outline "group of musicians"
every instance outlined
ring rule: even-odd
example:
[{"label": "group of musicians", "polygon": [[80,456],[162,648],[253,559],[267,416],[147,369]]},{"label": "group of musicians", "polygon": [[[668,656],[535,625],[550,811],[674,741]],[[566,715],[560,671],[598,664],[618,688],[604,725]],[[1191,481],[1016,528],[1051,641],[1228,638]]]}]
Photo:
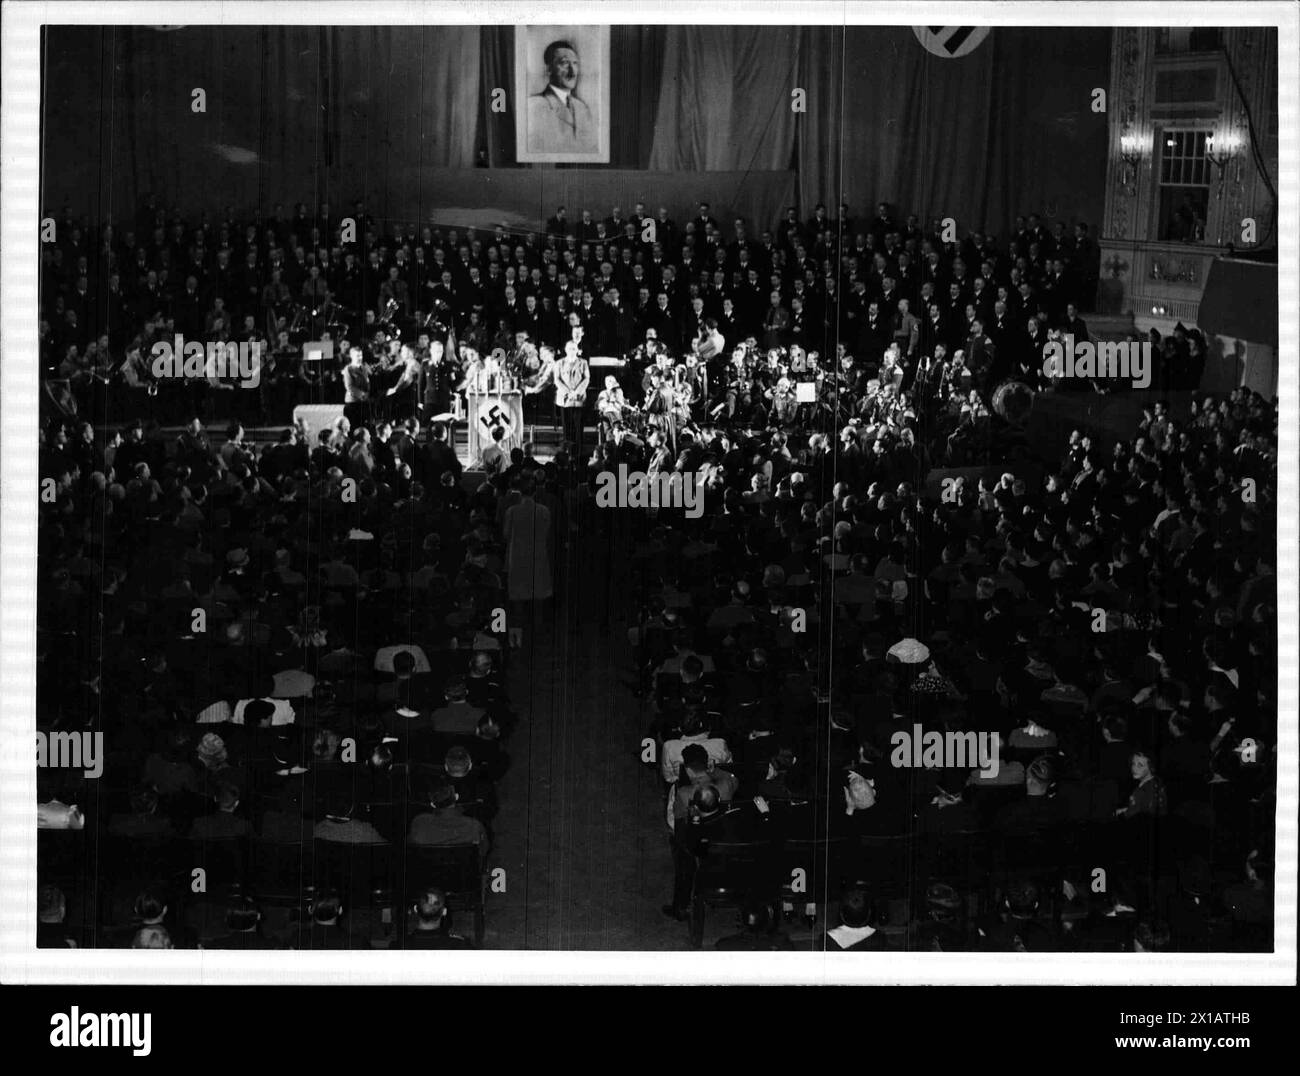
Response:
[{"label": "group of musicians", "polygon": [[[762,348],[752,336],[729,348],[714,319],[704,319],[698,335],[678,354],[651,328],[629,354],[602,361],[612,370],[600,380],[594,403],[596,439],[646,444],[651,438],[675,452],[683,432],[703,427],[760,428],[771,425],[835,429],[837,424],[900,427],[922,413],[938,429],[947,425],[960,439],[987,424],[988,410],[982,400],[980,371],[969,368],[961,351],[949,359],[942,344],[931,355],[909,362],[895,345],[887,349],[879,364],[859,365],[845,344],[839,344],[834,362],[800,346]],[[575,326],[561,356],[525,331],[516,332],[510,344],[487,351],[456,343],[454,332],[439,324],[433,336],[423,332],[413,345],[379,332],[370,344],[370,355],[353,346],[342,369],[345,412],[354,423],[378,415],[395,419],[419,412],[431,417],[463,413],[456,396],[520,395],[525,423],[562,427],[564,439],[581,459],[592,382],[591,357],[585,353],[582,326]]]},{"label": "group of musicians", "polygon": [[591,357],[585,353],[582,326],[575,326],[562,355],[520,330],[509,344],[484,351],[455,342],[454,332],[442,332],[413,346],[394,338],[384,339],[369,362],[360,348],[354,347],[343,370],[344,403],[355,423],[366,413],[397,419],[418,410],[429,417],[463,413],[456,396],[520,395],[525,424],[562,427],[564,440],[581,457],[588,416],[588,389],[597,389],[594,404],[596,438],[645,444],[651,436],[674,452],[684,431],[707,425],[760,429],[770,424],[817,428],[855,420],[860,424],[899,426],[922,411],[955,428],[988,418],[973,376],[960,351],[949,361],[943,348],[917,362],[907,362],[896,346],[887,349],[879,365],[860,366],[843,343],[832,363],[800,346],[763,348],[751,337],[729,348],[714,319],[705,319],[697,336],[676,355],[652,327],[627,355],[599,361],[611,370],[593,386]]},{"label": "group of musicians", "polygon": [[[356,328],[338,323],[315,327],[327,346],[318,360],[287,340],[283,325],[265,360],[261,411],[271,416],[296,402],[339,400],[353,426],[381,419],[396,421],[418,414],[427,419],[466,415],[467,397],[519,395],[525,425],[554,425],[581,459],[585,427],[593,416],[597,439],[647,444],[651,436],[675,452],[683,431],[702,427],[759,428],[772,425],[818,428],[855,419],[867,424],[898,423],[924,411],[955,431],[959,443],[987,423],[988,411],[978,390],[987,389],[979,364],[967,365],[961,351],[949,359],[941,343],[933,356],[905,360],[895,344],[878,363],[859,364],[843,342],[832,362],[798,344],[764,348],[752,337],[729,345],[713,318],[702,319],[698,334],[677,351],[652,326],[627,354],[598,361],[609,371],[594,379],[581,325],[574,325],[561,355],[523,330],[476,348],[457,338],[449,311],[436,312],[418,325],[399,322],[386,307]],[[137,390],[148,383],[147,363],[141,354],[134,370]],[[594,388],[594,417],[587,407]],[[342,349],[330,362],[332,347]]]}]

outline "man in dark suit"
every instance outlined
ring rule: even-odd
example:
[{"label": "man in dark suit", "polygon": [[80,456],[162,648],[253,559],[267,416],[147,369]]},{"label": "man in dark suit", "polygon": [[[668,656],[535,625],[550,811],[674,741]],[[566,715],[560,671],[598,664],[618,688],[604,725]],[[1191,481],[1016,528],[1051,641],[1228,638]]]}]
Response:
[{"label": "man in dark suit", "polygon": [[566,210],[564,206],[558,206],[555,214],[546,221],[545,230],[547,234],[559,236],[566,236],[568,233],[568,224],[566,216]]},{"label": "man in dark suit", "polygon": [[542,312],[539,299],[536,294],[530,292],[525,295],[523,311],[519,315],[515,326],[517,331],[526,333],[529,340],[535,342],[540,339]]},{"label": "man in dark suit", "polygon": [[262,914],[256,902],[249,896],[237,896],[232,898],[225,914],[227,933],[201,943],[201,948],[208,950],[274,950],[282,948],[277,942],[264,936],[260,928]]},{"label": "man in dark suit", "polygon": [[946,341],[950,352],[954,352],[961,347],[967,333],[969,322],[966,315],[966,299],[957,282],[950,282],[948,295],[942,305],[944,322],[948,328],[949,337]]},{"label": "man in dark suit", "polygon": [[839,215],[836,223],[840,242],[844,243],[855,234],[854,229],[857,223],[852,216],[847,202],[841,202],[839,208]]},{"label": "man in dark suit", "polygon": [[1043,257],[1051,257],[1055,250],[1055,246],[1053,238],[1049,231],[1043,226],[1038,214],[1031,214],[1028,219],[1028,240],[1031,245],[1036,243]]},{"label": "man in dark suit", "polygon": [[575,227],[574,236],[579,244],[590,242],[594,242],[597,234],[597,226],[590,210],[585,209],[581,210],[581,219]]},{"label": "man in dark suit", "polygon": [[883,313],[890,315],[896,312],[898,300],[902,297],[897,288],[897,282],[892,271],[886,267],[886,260],[878,256],[872,270],[866,277],[868,294],[879,299]]},{"label": "man in dark suit", "polygon": [[781,293],[774,289],[769,296],[769,306],[764,315],[762,345],[764,349],[768,349],[788,346],[789,340],[790,312],[783,304]]},{"label": "man in dark suit", "polygon": [[993,312],[993,304],[995,300],[995,293],[985,285],[983,277],[975,277],[972,281],[972,290],[970,296],[970,302],[975,308],[976,314],[986,322],[990,320]]},{"label": "man in dark suit", "polygon": [[1079,315],[1077,306],[1073,303],[1068,303],[1065,309],[1065,317],[1061,326],[1062,332],[1072,334],[1077,342],[1086,341],[1090,339],[1086,322]]},{"label": "man in dark suit", "polygon": [[216,800],[218,809],[215,813],[199,817],[191,824],[190,839],[198,841],[220,840],[230,838],[248,837],[252,829],[250,822],[238,812],[240,801],[239,787],[232,783],[223,783],[218,786]]},{"label": "man in dark suit", "polygon": [[761,324],[764,308],[765,294],[757,270],[753,269],[746,274],[735,295],[735,305],[738,312],[738,319],[741,336],[756,335]]},{"label": "man in dark suit", "polygon": [[639,343],[645,339],[646,331],[655,324],[656,307],[649,288],[643,286],[637,290],[636,304],[632,311],[632,332],[634,340]]},{"label": "man in dark suit", "polygon": [[622,358],[631,347],[633,330],[633,318],[631,312],[623,307],[618,288],[610,288],[606,293],[600,320],[600,338],[605,349],[616,357]]},{"label": "man in dark suit", "polygon": [[699,203],[697,216],[694,221],[696,229],[697,243],[702,241],[712,230],[719,228],[718,221],[710,213],[710,204],[703,201]]},{"label": "man in dark suit", "polygon": [[805,232],[810,241],[815,241],[818,236],[830,226],[830,221],[824,204],[819,203],[815,206],[813,216],[807,221]]},{"label": "man in dark suit", "polygon": [[188,337],[197,338],[202,335],[204,328],[205,303],[199,289],[198,280],[193,274],[187,277],[184,289],[173,303],[172,311],[177,331]]},{"label": "man in dark suit", "polygon": [[1043,305],[1049,315],[1049,319],[1054,325],[1063,319],[1067,305],[1071,305],[1073,289],[1062,260],[1058,258],[1051,261],[1040,288]]},{"label": "man in dark suit", "polygon": [[517,292],[513,285],[506,284],[503,289],[501,298],[495,310],[495,316],[505,322],[512,332],[518,330],[523,312],[523,305],[519,300]]},{"label": "man in dark suit", "polygon": [[294,948],[301,950],[350,950],[371,948],[368,932],[358,930],[354,932],[345,920],[345,910],[341,896],[335,891],[326,891],[317,895],[312,905],[311,918],[300,927]]},{"label": "man in dark suit", "polygon": [[839,906],[840,925],[825,932],[822,947],[826,952],[858,951],[878,951],[886,948],[884,936],[879,930],[871,926],[873,915],[872,902],[863,889],[855,887],[847,890],[841,895]]},{"label": "man in dark suit", "polygon": [[778,225],[776,239],[777,244],[788,251],[793,251],[796,242],[802,243],[806,234],[803,225],[799,220],[796,206],[791,206],[786,209],[785,216],[782,222]]},{"label": "man in dark suit", "polygon": [[865,367],[878,367],[885,349],[888,345],[892,336],[892,322],[886,315],[879,302],[871,301],[866,304],[866,311],[859,326],[857,339],[858,355],[863,361]]},{"label": "man in dark suit", "polygon": [[918,296],[921,282],[920,275],[908,252],[904,250],[899,252],[897,263],[893,274],[900,297],[905,298],[914,304]]},{"label": "man in dark suit", "polygon": [[1056,763],[1052,756],[1045,754],[1032,761],[1026,771],[1026,796],[1000,806],[993,818],[992,828],[1006,840],[1021,840],[1051,829],[1065,821],[1064,802],[1055,798]]},{"label": "man in dark suit", "polygon": [[445,472],[450,471],[459,482],[463,467],[454,450],[447,440],[448,432],[446,426],[437,422],[430,430],[430,439],[426,450],[427,466],[427,474],[436,481]]},{"label": "man in dark suit", "polygon": [[766,803],[759,807],[759,801],[725,810],[717,786],[705,785],[696,789],[692,796],[687,821],[675,828],[673,840],[675,870],[672,902],[661,909],[665,915],[678,920],[684,919],[691,900],[695,879],[701,860],[708,855],[710,843],[745,843],[759,838],[767,821]]},{"label": "man in dark suit", "polygon": [[684,347],[689,347],[692,341],[696,340],[703,333],[706,314],[704,307],[704,301],[700,296],[696,296],[691,299],[689,308],[682,317],[679,329],[679,335]]},{"label": "man in dark suit", "polygon": [[931,249],[920,269],[920,279],[922,283],[931,283],[939,294],[944,294],[947,290],[947,271],[938,252]]},{"label": "man in dark suit", "polygon": [[449,929],[447,898],[444,890],[431,886],[422,892],[414,906],[415,920],[414,928],[405,935],[397,935],[390,941],[389,949],[471,949],[471,942]]},{"label": "man in dark suit", "polygon": [[589,286],[583,289],[581,301],[574,311],[577,315],[583,330],[583,344],[584,352],[589,355],[602,353],[603,342],[600,338],[601,330],[600,316],[601,312],[595,303],[595,297]]},{"label": "man in dark suit", "polygon": [[985,333],[982,321],[977,317],[970,325],[970,334],[964,343],[965,363],[977,380],[981,380],[995,362],[995,347],[991,338]]},{"label": "man in dark suit", "polygon": [[944,345],[946,340],[946,328],[943,323],[942,312],[937,303],[932,303],[924,310],[924,316],[921,320],[919,336],[919,349],[921,354],[933,356],[937,346]]},{"label": "man in dark suit", "polygon": [[1075,240],[1072,264],[1079,283],[1079,301],[1088,309],[1094,308],[1100,265],[1100,251],[1096,241],[1090,236],[1087,224],[1075,225]]},{"label": "man in dark suit", "polygon": [[656,215],[655,242],[665,251],[675,251],[679,238],[679,230],[676,223],[672,220],[666,207],[660,206]]},{"label": "man in dark suit", "polygon": [[655,297],[655,308],[651,315],[649,327],[654,328],[660,341],[674,353],[681,351],[681,339],[676,319],[672,315],[667,294],[661,291]]}]

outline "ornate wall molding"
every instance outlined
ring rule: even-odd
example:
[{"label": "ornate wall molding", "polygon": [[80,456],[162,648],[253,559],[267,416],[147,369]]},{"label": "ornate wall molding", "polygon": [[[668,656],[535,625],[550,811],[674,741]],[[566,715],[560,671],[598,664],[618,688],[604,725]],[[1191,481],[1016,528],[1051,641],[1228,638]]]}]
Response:
[{"label": "ornate wall molding", "polygon": [[1198,284],[1201,280],[1201,259],[1196,257],[1180,257],[1153,252],[1147,259],[1147,279],[1153,281],[1162,281],[1181,284]]},{"label": "ornate wall molding", "polygon": [[1121,157],[1121,138],[1125,132],[1144,134],[1142,122],[1146,92],[1148,59],[1152,47],[1147,30],[1131,27],[1119,27],[1112,32],[1111,72],[1109,96],[1109,108],[1111,117],[1104,234],[1123,239],[1132,237],[1137,226],[1139,201],[1150,169],[1149,155],[1144,154],[1133,173]]}]

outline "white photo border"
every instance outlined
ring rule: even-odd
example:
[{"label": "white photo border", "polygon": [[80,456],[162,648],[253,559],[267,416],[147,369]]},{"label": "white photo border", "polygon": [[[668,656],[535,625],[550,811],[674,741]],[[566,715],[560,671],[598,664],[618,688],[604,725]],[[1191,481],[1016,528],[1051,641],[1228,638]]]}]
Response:
[{"label": "white photo border", "polygon": [[[4,171],[0,219],[0,533],[0,980],[6,984],[425,984],[831,984],[1294,985],[1296,978],[1297,689],[1300,556],[1297,538],[1297,366],[1300,353],[1298,243],[1300,9],[1291,3],[1150,3],[918,2],[770,4],[663,0],[652,8],[625,0],[577,5],[556,0],[337,4],[200,0],[182,5],[158,2],[8,2],[0,44],[5,89],[0,104],[0,146]],[[986,955],[889,953],[828,958],[816,953],[730,954],[721,962],[713,952],[440,952],[435,973],[426,954],[375,952],[269,954],[192,951],[36,950],[36,774],[34,764],[38,386],[37,312],[41,24],[165,24],[180,16],[191,25],[562,24],[734,24],[919,25],[941,22],[1025,26],[1272,26],[1278,28],[1280,467],[1278,498],[1279,754],[1276,819],[1275,953],[1186,955],[1018,954],[1012,959]]]}]

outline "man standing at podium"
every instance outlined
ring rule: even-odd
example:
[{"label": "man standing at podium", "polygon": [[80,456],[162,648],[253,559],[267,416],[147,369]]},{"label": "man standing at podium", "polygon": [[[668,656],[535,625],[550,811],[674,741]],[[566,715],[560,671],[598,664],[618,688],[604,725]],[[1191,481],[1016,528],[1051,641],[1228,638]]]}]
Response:
[{"label": "man standing at podium", "polygon": [[583,415],[590,376],[589,364],[580,356],[578,340],[574,339],[566,343],[565,356],[559,363],[554,374],[556,389],[556,403],[561,413],[565,441],[573,444],[572,459],[582,459]]}]

